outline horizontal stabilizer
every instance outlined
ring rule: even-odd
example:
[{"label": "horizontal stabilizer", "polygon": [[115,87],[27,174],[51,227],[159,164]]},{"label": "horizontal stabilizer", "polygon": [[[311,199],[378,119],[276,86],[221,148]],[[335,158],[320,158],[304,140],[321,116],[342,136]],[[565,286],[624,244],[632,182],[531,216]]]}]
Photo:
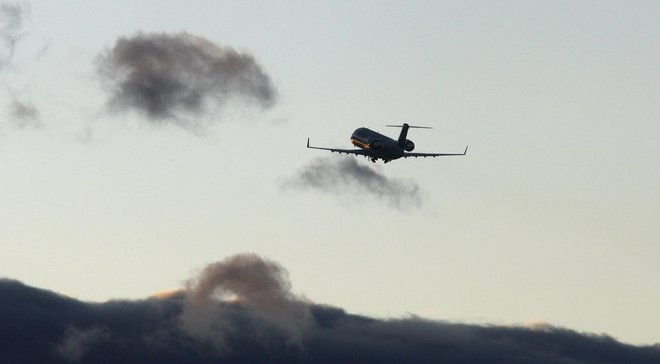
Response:
[{"label": "horizontal stabilizer", "polygon": [[433,129],[433,127],[422,126],[418,126],[412,125],[405,124],[401,125],[386,125],[386,127],[403,127],[407,125],[410,128],[430,129]]}]

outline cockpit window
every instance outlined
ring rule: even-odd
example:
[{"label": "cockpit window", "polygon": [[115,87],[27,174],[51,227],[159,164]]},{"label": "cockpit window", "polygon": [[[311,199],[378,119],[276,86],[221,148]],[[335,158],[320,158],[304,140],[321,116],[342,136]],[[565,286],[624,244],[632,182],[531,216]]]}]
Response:
[{"label": "cockpit window", "polygon": [[367,129],[365,128],[358,128],[360,129],[356,129],[354,133],[357,136],[363,138],[367,138],[368,136]]}]

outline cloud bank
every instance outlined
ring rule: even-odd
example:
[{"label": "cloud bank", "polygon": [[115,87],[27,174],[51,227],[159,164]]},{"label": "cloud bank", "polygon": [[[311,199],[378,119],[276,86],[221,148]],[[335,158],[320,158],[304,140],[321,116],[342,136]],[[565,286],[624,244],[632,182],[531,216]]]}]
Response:
[{"label": "cloud bank", "polygon": [[[0,280],[0,356],[5,363],[163,363],[244,363],[248,362],[291,363],[385,362],[392,363],[431,362],[464,363],[564,363],[568,364],[631,363],[660,363],[660,346],[639,347],[621,343],[607,336],[586,334],[547,325],[533,328],[466,325],[412,318],[384,320],[349,314],[339,308],[309,303],[292,294],[285,270],[276,263],[252,254],[241,254],[210,265],[181,290],[147,299],[131,301],[119,300],[102,303],[86,303],[10,280]],[[298,337],[294,341],[292,327],[296,327]],[[208,320],[200,331],[202,319]],[[196,317],[191,327],[190,317]]]},{"label": "cloud bank", "polygon": [[356,159],[351,157],[327,157],[323,158],[317,158],[301,168],[292,178],[285,182],[284,187],[303,190],[314,190],[337,195],[347,195],[353,197],[367,196],[376,198],[398,208],[419,207],[421,203],[420,188],[415,182],[410,180],[392,179],[366,165],[358,163]]},{"label": "cloud bank", "polygon": [[229,47],[217,45],[203,37],[183,32],[181,33],[139,33],[132,36],[119,38],[112,48],[100,54],[98,58],[98,73],[110,95],[108,103],[111,110],[125,111],[130,110],[138,111],[154,122],[177,121],[185,126],[191,126],[181,121],[206,115],[209,111],[216,110],[232,100],[242,100],[265,109],[275,103],[276,91],[268,75],[250,54],[239,52]]}]

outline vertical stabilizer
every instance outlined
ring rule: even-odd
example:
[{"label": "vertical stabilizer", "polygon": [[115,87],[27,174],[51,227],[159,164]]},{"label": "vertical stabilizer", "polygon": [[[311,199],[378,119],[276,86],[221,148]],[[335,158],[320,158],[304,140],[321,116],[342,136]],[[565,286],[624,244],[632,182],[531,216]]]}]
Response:
[{"label": "vertical stabilizer", "polygon": [[407,134],[410,126],[406,123],[405,122],[402,126],[402,128],[397,142],[399,146],[403,147],[407,138]]}]

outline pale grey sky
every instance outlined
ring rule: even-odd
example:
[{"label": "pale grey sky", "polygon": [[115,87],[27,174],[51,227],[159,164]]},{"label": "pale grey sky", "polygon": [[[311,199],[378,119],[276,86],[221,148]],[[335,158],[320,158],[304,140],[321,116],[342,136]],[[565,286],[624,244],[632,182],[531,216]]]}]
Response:
[{"label": "pale grey sky", "polygon": [[[24,16],[13,54],[1,68],[0,139],[0,275],[87,300],[144,297],[156,291],[176,288],[203,265],[240,252],[255,252],[279,262],[289,270],[294,290],[315,302],[334,304],[353,312],[385,317],[413,314],[452,321],[506,324],[545,322],[587,332],[606,333],[622,341],[639,344],[660,342],[660,81],[660,4],[656,1],[414,1],[286,2],[210,1],[23,1]],[[174,125],[155,126],[138,113],[109,114],[104,111],[107,98],[95,70],[98,55],[112,47],[117,38],[138,32],[186,32],[252,54],[272,79],[280,94],[276,106],[264,112],[235,105],[206,118],[209,128],[194,132]],[[413,130],[410,134],[419,151],[460,151],[467,144],[471,145],[466,158],[397,161],[371,166],[390,178],[417,182],[424,200],[421,207],[396,208],[373,197],[286,189],[282,187],[303,166],[325,153],[304,148],[307,136],[317,145],[349,147],[349,134],[360,125],[395,135],[383,125],[405,122],[434,126],[434,130]],[[14,100],[38,109],[37,124],[18,128],[10,117]]]}]

